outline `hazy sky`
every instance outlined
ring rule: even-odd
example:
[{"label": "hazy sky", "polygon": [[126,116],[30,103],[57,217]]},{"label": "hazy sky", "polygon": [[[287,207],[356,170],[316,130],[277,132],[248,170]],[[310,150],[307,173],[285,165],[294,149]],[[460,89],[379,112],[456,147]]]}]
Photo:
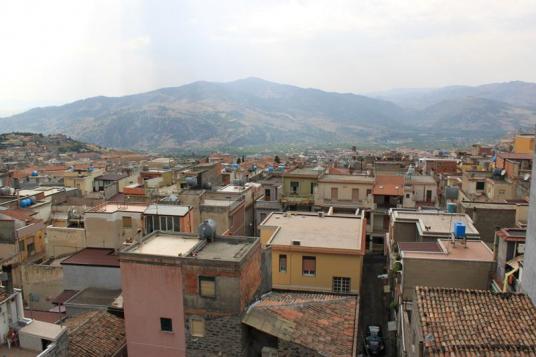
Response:
[{"label": "hazy sky", "polygon": [[536,81],[536,0],[454,0],[436,1],[382,0],[265,1],[195,0],[190,1],[84,0],[47,1],[1,0],[0,8],[0,115],[37,105],[56,104],[96,95],[115,96],[145,91],[165,86],[175,86],[198,80],[225,81],[254,76],[274,81],[335,91],[362,93],[400,87],[423,87],[516,80]]}]

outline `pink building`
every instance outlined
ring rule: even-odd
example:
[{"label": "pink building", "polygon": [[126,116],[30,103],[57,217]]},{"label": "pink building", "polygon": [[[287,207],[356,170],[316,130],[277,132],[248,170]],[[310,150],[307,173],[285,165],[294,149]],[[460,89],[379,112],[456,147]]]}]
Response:
[{"label": "pink building", "polygon": [[153,232],[136,243],[122,250],[120,257],[128,354],[132,356],[183,356],[187,354],[204,355],[215,355],[219,353],[241,355],[247,350],[245,333],[241,323],[241,315],[250,302],[260,295],[261,279],[261,250],[258,238],[230,237],[213,237],[203,239],[194,234]]}]

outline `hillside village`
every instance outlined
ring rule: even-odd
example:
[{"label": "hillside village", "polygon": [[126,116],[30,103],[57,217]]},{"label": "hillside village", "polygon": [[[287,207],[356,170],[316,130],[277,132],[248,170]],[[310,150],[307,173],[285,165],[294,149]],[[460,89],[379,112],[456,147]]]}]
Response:
[{"label": "hillside village", "polygon": [[0,356],[353,356],[380,353],[391,356],[502,355],[536,355],[536,225],[529,223],[531,196],[535,134],[521,133],[492,145],[477,144],[451,151],[402,149],[390,151],[358,150],[354,147],[270,155],[235,155],[217,152],[201,157],[167,157],[137,152],[110,150],[74,141],[62,135],[2,134],[0,140],[0,256],[2,268],[0,294]]}]

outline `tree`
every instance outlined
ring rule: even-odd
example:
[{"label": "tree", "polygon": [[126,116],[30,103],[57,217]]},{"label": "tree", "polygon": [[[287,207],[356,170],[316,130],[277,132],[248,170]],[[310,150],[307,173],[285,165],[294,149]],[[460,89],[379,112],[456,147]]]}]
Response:
[{"label": "tree", "polygon": [[239,157],[238,159],[237,157],[236,164],[240,164],[241,162],[241,158]]},{"label": "tree", "polygon": [[278,165],[281,161],[280,158],[277,154],[274,158],[274,160]]}]

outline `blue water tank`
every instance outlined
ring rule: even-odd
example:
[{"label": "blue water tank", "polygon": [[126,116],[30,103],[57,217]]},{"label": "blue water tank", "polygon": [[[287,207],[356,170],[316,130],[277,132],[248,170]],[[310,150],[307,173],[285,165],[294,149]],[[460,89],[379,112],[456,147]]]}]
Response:
[{"label": "blue water tank", "polygon": [[461,239],[461,238],[465,238],[466,234],[466,227],[465,223],[461,222],[455,222],[453,226],[453,232],[456,238]]},{"label": "blue water tank", "polygon": [[35,176],[33,177],[38,176],[38,171],[32,171],[31,176]]},{"label": "blue water tank", "polygon": [[284,164],[280,164],[278,167],[278,168],[280,171],[284,171],[285,169],[285,165]]},{"label": "blue water tank", "polygon": [[32,204],[32,200],[29,198],[25,198],[20,201],[20,206],[21,208],[25,208],[31,206]]},{"label": "blue water tank", "polygon": [[450,203],[447,203],[447,212],[450,213],[456,213],[457,211],[457,204],[452,202],[448,202]]},{"label": "blue water tank", "polygon": [[274,170],[272,166],[268,166],[267,170],[269,174],[270,173],[273,173]]}]

